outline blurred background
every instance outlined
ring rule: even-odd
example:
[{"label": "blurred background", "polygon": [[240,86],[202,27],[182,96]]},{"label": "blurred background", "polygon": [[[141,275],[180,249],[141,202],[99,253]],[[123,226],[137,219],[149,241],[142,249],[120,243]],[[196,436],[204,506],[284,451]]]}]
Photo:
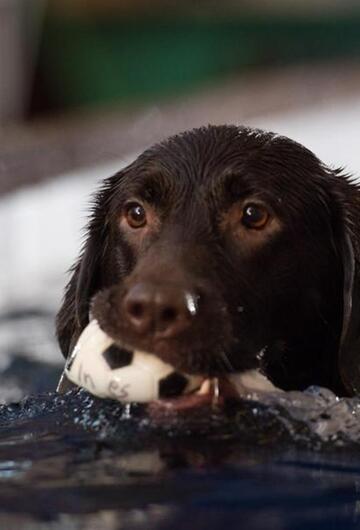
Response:
[{"label": "blurred background", "polygon": [[60,303],[68,269],[79,251],[90,196],[101,179],[112,174],[152,143],[181,130],[210,123],[243,123],[276,131],[302,142],[330,165],[343,166],[355,175],[360,172],[360,3],[356,0],[234,0],[211,1],[160,0],[0,0],[0,402],[15,400],[28,393],[54,389],[63,362],[54,337],[54,316]]}]

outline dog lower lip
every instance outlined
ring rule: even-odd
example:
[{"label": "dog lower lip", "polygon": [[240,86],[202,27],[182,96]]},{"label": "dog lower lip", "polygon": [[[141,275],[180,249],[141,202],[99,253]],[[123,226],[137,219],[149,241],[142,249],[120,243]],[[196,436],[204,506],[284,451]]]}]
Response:
[{"label": "dog lower lip", "polygon": [[219,377],[212,378],[206,377],[200,388],[192,393],[168,399],[167,398],[154,401],[149,404],[150,411],[156,414],[159,413],[185,412],[189,410],[197,409],[203,407],[215,407],[223,406],[227,399],[239,399],[238,393],[228,378],[224,377],[218,378]]}]

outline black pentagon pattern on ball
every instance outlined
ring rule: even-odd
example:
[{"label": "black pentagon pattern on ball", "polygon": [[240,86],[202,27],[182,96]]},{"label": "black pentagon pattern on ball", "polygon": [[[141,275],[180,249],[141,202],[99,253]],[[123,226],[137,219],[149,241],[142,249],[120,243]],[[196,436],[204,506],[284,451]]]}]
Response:
[{"label": "black pentagon pattern on ball", "polygon": [[174,372],[169,375],[160,381],[159,386],[159,394],[160,398],[167,398],[179,396],[185,389],[188,383],[188,381],[185,376],[176,372]]},{"label": "black pentagon pattern on ball", "polygon": [[113,370],[115,369],[122,368],[131,364],[133,357],[133,352],[130,351],[123,348],[118,347],[117,345],[113,344],[106,349],[102,354],[109,367]]}]

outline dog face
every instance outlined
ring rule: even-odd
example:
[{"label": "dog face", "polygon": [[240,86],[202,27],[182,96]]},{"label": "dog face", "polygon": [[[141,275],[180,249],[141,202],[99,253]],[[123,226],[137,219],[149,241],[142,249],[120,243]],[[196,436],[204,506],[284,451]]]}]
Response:
[{"label": "dog face", "polygon": [[96,197],[86,245],[67,288],[64,304],[58,316],[58,333],[60,344],[65,356],[88,321],[89,310],[97,318],[102,328],[122,345],[152,352],[181,371],[211,375],[258,368],[284,389],[301,389],[311,384],[325,385],[340,393],[346,393],[338,370],[338,352],[350,321],[344,324],[345,309],[352,295],[352,273],[348,274],[347,298],[344,306],[345,263],[353,249],[347,228],[355,206],[347,208],[346,201],[352,186],[336,172],[331,172],[308,150],[289,139],[260,131],[230,126],[197,129],[174,137],[146,151],[132,164],[106,182]]}]

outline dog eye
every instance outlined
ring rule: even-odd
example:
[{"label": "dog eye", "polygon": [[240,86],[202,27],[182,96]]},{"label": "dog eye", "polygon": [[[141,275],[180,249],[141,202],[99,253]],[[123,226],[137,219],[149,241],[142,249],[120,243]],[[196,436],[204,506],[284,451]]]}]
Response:
[{"label": "dog eye", "polygon": [[241,222],[248,228],[260,229],[264,228],[267,223],[269,219],[269,214],[265,207],[260,205],[251,203],[245,206],[242,212]]},{"label": "dog eye", "polygon": [[127,223],[133,228],[141,228],[146,224],[147,220],[146,216],[146,212],[144,208],[141,204],[135,202],[131,202],[126,205],[125,211],[125,215]]}]

